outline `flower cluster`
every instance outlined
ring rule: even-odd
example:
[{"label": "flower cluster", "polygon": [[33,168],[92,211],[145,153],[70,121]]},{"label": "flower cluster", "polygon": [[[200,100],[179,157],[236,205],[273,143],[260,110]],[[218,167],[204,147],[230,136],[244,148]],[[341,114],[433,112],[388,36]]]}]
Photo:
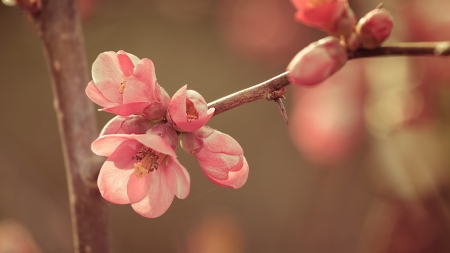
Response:
[{"label": "flower cluster", "polygon": [[93,64],[92,69],[93,80],[87,85],[86,92],[91,100],[104,108],[100,110],[118,115],[108,122],[92,145],[93,152],[99,155],[108,157],[99,172],[98,185],[101,195],[108,201],[118,204],[130,204],[135,211],[143,216],[151,218],[160,216],[168,209],[175,195],[182,200],[189,195],[190,178],[186,169],[179,163],[175,151],[180,136],[182,146],[185,151],[195,156],[207,178],[217,185],[236,189],[242,187],[247,180],[249,169],[241,147],[231,136],[224,134],[205,125],[214,114],[214,108],[208,108],[205,100],[198,92],[182,87],[170,98],[166,91],[158,84],[153,63],[148,58],[140,59],[133,55],[122,51],[116,52],[107,52],[100,54]]},{"label": "flower cluster", "polygon": [[297,10],[295,17],[298,21],[308,25],[318,27],[331,35],[337,37],[328,37],[317,42],[313,43],[298,53],[287,67],[289,80],[292,84],[309,86],[319,84],[332,75],[345,65],[348,57],[347,51],[354,51],[360,48],[373,49],[381,45],[389,36],[393,27],[392,17],[387,10],[378,7],[367,14],[356,23],[356,19],[352,10],[348,4],[347,0],[291,0]]}]

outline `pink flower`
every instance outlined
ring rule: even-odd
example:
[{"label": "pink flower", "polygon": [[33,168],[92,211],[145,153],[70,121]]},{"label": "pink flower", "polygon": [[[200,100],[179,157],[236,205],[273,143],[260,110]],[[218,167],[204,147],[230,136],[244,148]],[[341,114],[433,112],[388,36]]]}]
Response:
[{"label": "pink flower", "polygon": [[365,83],[364,66],[361,62],[351,61],[339,72],[325,81],[321,85],[312,88],[308,87],[296,87],[293,90],[292,107],[289,127],[291,138],[293,142],[304,158],[310,162],[323,166],[330,166],[341,164],[354,154],[361,142],[364,136],[365,127],[364,123]]},{"label": "pink flower", "polygon": [[366,14],[363,18],[361,18],[356,27],[356,32],[358,35],[364,48],[372,49],[377,47],[383,43],[389,36],[393,27],[393,22],[392,17],[388,11],[384,9],[375,9]]},{"label": "pink flower", "polygon": [[247,180],[249,171],[249,166],[243,154],[243,150],[237,141],[230,136],[213,129],[207,126],[205,126],[194,132],[190,133],[182,133],[181,138],[181,147],[187,152],[195,156],[207,178],[217,185],[237,189],[243,186]]},{"label": "pink flower", "polygon": [[159,124],[153,127],[145,134],[138,134],[134,135],[120,134],[105,135],[100,137],[92,143],[92,151],[99,155],[109,157],[101,168],[98,180],[98,185],[101,195],[110,202],[118,204],[130,204],[135,211],[145,217],[152,218],[162,215],[168,208],[173,200],[174,195],[181,199],[186,198],[189,193],[190,179],[188,172],[176,159],[175,149],[178,141],[177,133],[168,125]]},{"label": "pink flower", "polygon": [[291,0],[297,10],[295,16],[296,20],[310,26],[315,26],[333,35],[341,35],[350,33],[354,24],[354,16],[353,12],[348,5],[347,0]]},{"label": "pink flower", "polygon": [[131,115],[129,116],[117,116],[112,119],[105,125],[100,134],[100,136],[104,135],[117,134],[143,134],[153,126],[152,122],[143,117],[139,115]]},{"label": "pink flower", "polygon": [[188,85],[185,85],[176,92],[170,101],[168,108],[167,115],[167,119],[169,123],[171,123],[174,128],[181,132],[192,132],[197,130],[206,124],[209,120],[214,114],[214,108],[208,109],[207,104],[203,97],[197,92],[192,90],[186,90]]},{"label": "pink flower", "polygon": [[341,45],[339,39],[332,37],[327,37],[311,44],[298,53],[288,65],[287,70],[290,71],[288,75],[289,80],[292,84],[309,86],[318,84],[326,79],[343,67],[347,60],[348,55],[345,48]]},{"label": "pink flower", "polygon": [[135,56],[122,51],[116,52],[107,52],[100,54],[94,62],[92,68],[93,79],[88,85],[86,89],[86,93],[91,100],[103,107],[103,110],[112,113],[122,116],[127,116],[133,114],[139,114],[151,120],[157,120],[165,117],[165,114],[170,98],[165,90],[159,86],[156,80],[154,65],[150,60],[145,58],[140,60]]}]

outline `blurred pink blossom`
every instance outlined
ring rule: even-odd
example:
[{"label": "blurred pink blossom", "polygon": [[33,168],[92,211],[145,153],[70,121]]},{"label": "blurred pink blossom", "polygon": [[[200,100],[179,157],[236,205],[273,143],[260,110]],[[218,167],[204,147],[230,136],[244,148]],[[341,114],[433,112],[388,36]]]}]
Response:
[{"label": "blurred pink blossom", "polygon": [[351,9],[348,5],[347,0],[291,0],[297,10],[295,16],[296,20],[307,25],[317,27],[333,35],[339,35],[348,34],[352,31],[353,27],[356,22],[353,11]]},{"label": "blurred pink blossom", "polygon": [[145,58],[141,60],[135,56],[122,51],[118,52],[105,52],[99,55],[93,64],[92,69],[93,80],[88,85],[86,89],[86,93],[91,100],[103,107],[103,110],[112,113],[122,116],[127,116],[133,114],[138,114],[152,120],[156,120],[164,118],[170,98],[164,89],[157,84],[154,66],[152,61]]},{"label": "blurred pink blossom", "polygon": [[330,36],[313,43],[312,43],[297,54],[288,65],[287,70],[290,71],[288,75],[289,80],[292,84],[309,86],[318,84],[328,78],[344,66],[347,61],[347,54],[346,49],[342,46],[337,38]]},{"label": "blurred pink blossom", "polygon": [[100,137],[92,143],[92,151],[98,155],[109,157],[102,167],[98,179],[98,185],[100,192],[105,199],[115,204],[130,204],[135,211],[145,217],[152,218],[162,215],[169,207],[175,195],[182,200],[189,195],[190,179],[188,172],[177,160],[175,150],[178,139],[176,131],[166,124],[160,124],[153,127],[144,134],[121,134],[105,135]]},{"label": "blurred pink blossom", "polygon": [[229,187],[237,189],[243,186],[247,180],[249,171],[249,166],[243,154],[243,150],[237,141],[230,136],[213,129],[207,126],[205,126],[194,132],[190,133],[182,133],[181,138],[181,145],[184,150],[195,157],[199,163],[201,168],[207,177],[214,183],[220,186]]},{"label": "blurred pink blossom", "polygon": [[314,87],[296,87],[293,91],[293,105],[289,128],[292,140],[298,149],[307,160],[316,164],[327,166],[335,165],[342,162],[352,154],[362,138],[364,131],[363,103],[364,101],[364,78],[363,67],[360,62],[349,62],[343,69],[336,74],[319,85]]},{"label": "blurred pink blossom", "polygon": [[208,109],[207,104],[205,100],[198,92],[191,90],[187,90],[187,84],[181,88],[175,93],[170,101],[167,112],[167,119],[170,124],[177,130],[181,132],[192,132],[197,130],[206,124],[209,120],[214,114],[214,108]]}]

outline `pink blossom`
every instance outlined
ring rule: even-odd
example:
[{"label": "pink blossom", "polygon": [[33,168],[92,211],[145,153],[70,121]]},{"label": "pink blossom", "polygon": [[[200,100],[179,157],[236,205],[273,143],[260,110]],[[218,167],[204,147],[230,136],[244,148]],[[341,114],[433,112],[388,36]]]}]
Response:
[{"label": "pink blossom", "polygon": [[249,171],[249,166],[243,154],[243,150],[237,141],[230,136],[213,129],[207,126],[204,126],[195,132],[187,133],[183,133],[181,136],[181,144],[183,149],[187,152],[195,156],[207,178],[217,185],[237,189],[243,186],[247,180]]},{"label": "pink blossom", "polygon": [[376,9],[371,11],[361,18],[356,27],[356,32],[358,35],[364,48],[372,49],[377,47],[383,43],[389,36],[393,27],[393,22],[392,17],[388,11],[384,9],[380,9]]},{"label": "pink blossom", "polygon": [[290,71],[288,75],[289,80],[292,84],[309,86],[318,84],[326,79],[343,67],[347,60],[348,55],[345,48],[341,45],[339,39],[332,37],[327,37],[311,44],[298,53],[288,65],[287,70]]},{"label": "pink blossom", "polygon": [[181,199],[185,198],[189,195],[190,178],[188,172],[177,160],[175,150],[178,139],[177,133],[169,125],[160,124],[153,127],[144,134],[119,134],[103,135],[92,143],[92,149],[95,154],[109,157],[101,168],[98,180],[98,185],[101,195],[110,202],[118,204],[130,204],[135,211],[145,217],[152,218],[162,215],[168,208],[173,200],[174,195]]},{"label": "pink blossom", "polygon": [[335,75],[331,77],[318,86],[312,88],[308,87],[296,87],[293,90],[293,103],[292,107],[289,127],[291,138],[293,142],[304,158],[313,163],[325,166],[329,166],[339,164],[345,161],[354,154],[364,136],[364,109],[365,87],[364,65],[361,62],[353,61],[347,64],[344,68]]},{"label": "pink blossom", "polygon": [[297,10],[295,16],[296,20],[310,26],[315,26],[331,34],[336,35],[346,34],[350,32],[353,27],[352,23],[354,18],[353,12],[348,5],[347,0],[291,0]]},{"label": "pink blossom", "polygon": [[188,85],[185,85],[176,92],[170,101],[168,108],[167,114],[167,118],[168,122],[172,124],[175,129],[182,132],[192,132],[197,130],[206,124],[209,120],[214,114],[214,108],[208,109],[207,104],[203,97],[197,92],[192,90],[186,90]]},{"label": "pink blossom", "polygon": [[143,134],[153,126],[153,123],[145,118],[139,115],[131,115],[129,116],[117,116],[112,119],[105,125],[100,134],[100,136],[104,135],[115,134]]},{"label": "pink blossom", "polygon": [[100,54],[94,62],[92,68],[93,79],[88,85],[86,89],[86,93],[91,100],[103,107],[103,110],[112,113],[122,116],[127,116],[133,114],[139,114],[151,120],[157,120],[165,117],[165,114],[170,98],[165,90],[159,86],[156,80],[154,65],[152,61],[145,58],[141,60],[135,56],[122,51],[116,52],[107,52]]}]

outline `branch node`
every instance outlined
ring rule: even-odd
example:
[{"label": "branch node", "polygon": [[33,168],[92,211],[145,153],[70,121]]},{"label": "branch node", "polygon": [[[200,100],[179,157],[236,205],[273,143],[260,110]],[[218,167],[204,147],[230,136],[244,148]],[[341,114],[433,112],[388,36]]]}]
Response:
[{"label": "branch node", "polygon": [[434,55],[439,56],[446,56],[450,55],[450,42],[442,42],[438,44],[437,45],[434,51]]},{"label": "branch node", "polygon": [[[281,99],[280,98],[282,97],[278,98],[274,100],[277,104],[279,106],[280,112],[287,126],[289,125],[287,114],[286,108],[285,107]],[[283,96],[282,96],[283,98],[285,97]]]},{"label": "branch node", "polygon": [[270,92],[265,95],[266,99],[270,101],[279,99],[280,98],[285,98],[284,94],[286,93],[286,87],[283,87],[283,88],[273,91]]}]

